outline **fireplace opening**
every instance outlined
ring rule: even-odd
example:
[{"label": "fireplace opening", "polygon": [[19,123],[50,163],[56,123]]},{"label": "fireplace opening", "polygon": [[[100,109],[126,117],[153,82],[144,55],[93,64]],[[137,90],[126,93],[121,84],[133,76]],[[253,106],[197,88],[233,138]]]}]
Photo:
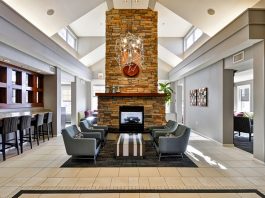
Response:
[{"label": "fireplace opening", "polygon": [[120,106],[119,109],[119,131],[122,132],[133,132],[142,133],[144,130],[144,107],[142,106]]}]

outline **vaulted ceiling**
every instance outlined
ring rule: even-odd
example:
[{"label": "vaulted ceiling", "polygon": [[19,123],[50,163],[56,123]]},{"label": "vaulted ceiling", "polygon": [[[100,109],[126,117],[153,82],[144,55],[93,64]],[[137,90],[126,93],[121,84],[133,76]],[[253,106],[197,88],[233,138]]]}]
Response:
[{"label": "vaulted ceiling", "polygon": [[[111,8],[120,9],[144,9],[151,8],[158,12],[158,34],[159,38],[158,53],[159,58],[164,64],[159,65],[160,68],[166,64],[172,67],[176,66],[184,58],[183,45],[183,39],[193,26],[200,28],[203,32],[207,39],[214,35],[239,15],[246,9],[255,5],[260,0],[136,0],[92,0],[94,1],[81,0],[70,1],[60,0],[2,0],[47,35],[52,38],[61,29],[65,27],[70,27],[79,39],[78,53],[73,53],[74,56],[81,61],[84,65],[93,67],[97,63],[103,60],[105,56],[105,45],[104,41],[105,33],[105,12]],[[47,15],[48,9],[54,9],[54,15]],[[208,13],[209,8],[215,11],[214,16]]]}]

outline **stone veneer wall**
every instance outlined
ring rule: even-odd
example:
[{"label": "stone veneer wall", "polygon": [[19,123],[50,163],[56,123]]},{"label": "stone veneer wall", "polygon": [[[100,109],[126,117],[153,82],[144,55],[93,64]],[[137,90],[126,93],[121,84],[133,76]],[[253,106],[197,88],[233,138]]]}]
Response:
[{"label": "stone veneer wall", "polygon": [[[106,12],[106,65],[105,69],[106,73],[106,86],[122,85],[121,92],[128,93],[157,93],[158,69],[158,56],[157,47],[158,43],[157,36],[157,12],[150,9],[134,9],[130,10],[124,9],[113,9]],[[143,40],[144,44],[144,63],[145,69],[141,69],[139,75],[133,78],[129,78],[123,75],[122,71],[120,69],[116,60],[115,48],[116,40],[127,33],[129,31],[137,36],[141,36]]]},{"label": "stone veneer wall", "polygon": [[98,110],[99,114],[98,123],[100,125],[107,125],[114,128],[119,128],[119,106],[123,105],[128,106],[144,106],[144,127],[147,127],[157,125],[161,125],[165,124],[165,102],[164,97],[108,97],[100,96],[102,97],[98,97]]}]

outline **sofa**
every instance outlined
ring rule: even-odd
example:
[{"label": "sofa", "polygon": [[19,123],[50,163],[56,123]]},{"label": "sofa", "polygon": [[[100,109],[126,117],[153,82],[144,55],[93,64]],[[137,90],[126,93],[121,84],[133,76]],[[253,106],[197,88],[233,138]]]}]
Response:
[{"label": "sofa", "polygon": [[234,116],[234,131],[237,131],[239,134],[240,137],[240,133],[248,133],[249,135],[249,141],[251,141],[251,135],[253,132],[253,119],[249,118],[251,117],[238,116]]},{"label": "sofa", "polygon": [[96,158],[99,153],[101,145],[101,134],[98,132],[87,133],[83,133],[79,131],[76,125],[72,125],[64,129],[62,129],[62,135],[67,155],[71,155],[75,158],[83,157],[92,158],[96,163]]},{"label": "sofa", "polygon": [[162,157],[175,156],[179,156],[183,157],[183,154],[186,150],[188,143],[190,135],[190,131],[191,129],[183,125],[179,124],[174,132],[170,133],[172,134],[159,133],[155,134],[158,135],[154,138],[154,142],[156,149],[156,150],[159,156],[159,161],[160,161]]}]

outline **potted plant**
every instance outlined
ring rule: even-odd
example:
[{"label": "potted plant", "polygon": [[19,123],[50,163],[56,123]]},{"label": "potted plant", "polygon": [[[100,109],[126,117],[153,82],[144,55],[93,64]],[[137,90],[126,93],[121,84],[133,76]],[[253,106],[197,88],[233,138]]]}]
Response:
[{"label": "potted plant", "polygon": [[171,101],[171,96],[173,92],[173,90],[170,86],[170,82],[166,83],[159,83],[159,91],[163,91],[164,94],[166,94],[165,101],[166,103],[170,103]]}]

